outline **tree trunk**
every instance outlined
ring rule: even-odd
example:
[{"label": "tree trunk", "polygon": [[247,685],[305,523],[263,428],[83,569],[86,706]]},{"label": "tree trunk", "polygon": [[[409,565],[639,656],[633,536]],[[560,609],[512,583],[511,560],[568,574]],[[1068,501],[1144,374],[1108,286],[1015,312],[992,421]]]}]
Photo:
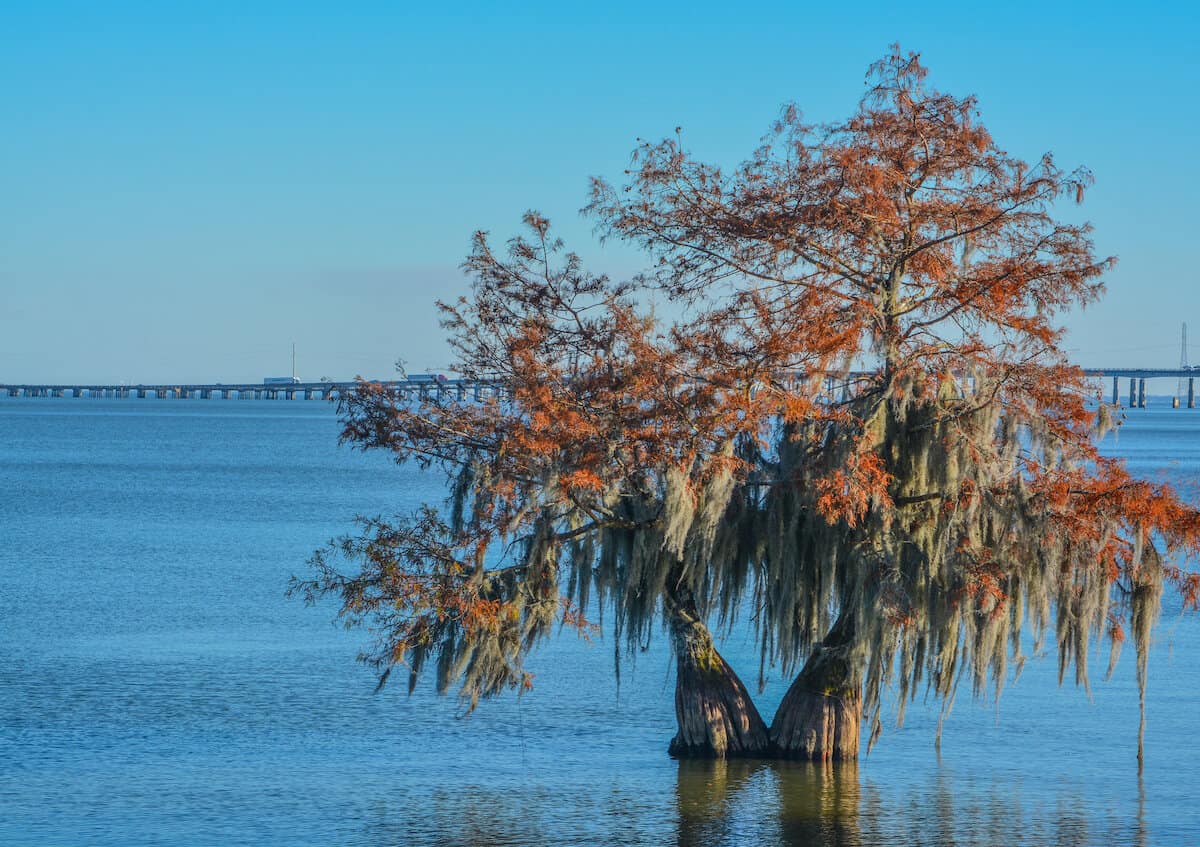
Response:
[{"label": "tree trunk", "polygon": [[853,612],[845,609],[823,641],[816,647],[781,702],[770,729],[770,740],[781,758],[821,761],[849,761],[858,759],[862,706],[862,666],[853,651],[854,629]]},{"label": "tree trunk", "polygon": [[667,751],[673,758],[701,758],[713,759],[768,755],[770,744],[767,728],[743,683],[715,648],[711,634],[698,614],[692,593],[685,588],[664,595],[665,608],[670,620],[672,643],[677,663],[675,701],[678,730]]}]

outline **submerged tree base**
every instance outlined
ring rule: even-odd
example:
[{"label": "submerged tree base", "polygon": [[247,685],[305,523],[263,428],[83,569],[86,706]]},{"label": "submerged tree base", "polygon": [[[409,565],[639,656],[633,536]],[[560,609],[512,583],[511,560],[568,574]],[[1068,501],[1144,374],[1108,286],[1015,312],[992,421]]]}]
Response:
[{"label": "submerged tree base", "polygon": [[852,761],[858,758],[862,711],[861,674],[850,652],[852,625],[847,614],[836,623],[824,641],[814,651],[782,700],[770,728],[770,738],[775,755],[787,759],[819,761]]},{"label": "submerged tree base", "polygon": [[677,662],[677,673],[675,699],[678,731],[668,747],[669,756],[682,759],[717,759],[737,757],[769,757],[771,752],[768,730],[744,684],[716,649],[709,629],[687,608],[673,608],[671,627]]},{"label": "submerged tree base", "polygon": [[770,731],[773,752],[778,758],[817,761],[854,761],[858,758],[861,721],[861,699],[801,690],[794,685],[782,703]]}]

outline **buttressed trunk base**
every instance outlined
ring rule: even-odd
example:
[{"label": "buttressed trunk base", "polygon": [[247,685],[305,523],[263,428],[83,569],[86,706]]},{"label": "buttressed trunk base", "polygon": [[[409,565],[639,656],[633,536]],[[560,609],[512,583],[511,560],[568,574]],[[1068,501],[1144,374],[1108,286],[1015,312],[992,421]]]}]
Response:
[{"label": "buttressed trunk base", "polygon": [[782,700],[770,729],[770,739],[777,755],[782,758],[821,761],[852,761],[858,758],[862,710],[862,670],[851,654],[849,621],[839,620],[824,641],[815,649]]},{"label": "buttressed trunk base", "polygon": [[767,756],[770,746],[767,728],[743,683],[715,648],[711,634],[702,621],[685,609],[673,608],[671,616],[671,630],[677,665],[675,700],[678,731],[667,750],[672,757],[717,759],[730,757]]}]

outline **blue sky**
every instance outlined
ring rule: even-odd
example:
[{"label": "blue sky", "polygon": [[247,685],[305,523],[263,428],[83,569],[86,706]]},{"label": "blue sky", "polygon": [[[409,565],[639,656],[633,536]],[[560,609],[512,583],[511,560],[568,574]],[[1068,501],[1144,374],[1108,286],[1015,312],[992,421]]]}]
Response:
[{"label": "blue sky", "polygon": [[543,211],[591,266],[622,275],[641,262],[630,249],[596,244],[580,212],[591,174],[619,179],[637,137],[657,138],[682,125],[686,146],[702,157],[733,165],[750,152],[786,100],[795,100],[812,120],[833,120],[850,113],[862,91],[864,70],[895,41],[922,54],[937,88],[979,96],[983,119],[1003,148],[1031,159],[1050,149],[1062,164],[1090,166],[1098,181],[1079,214],[1094,222],[1099,252],[1120,256],[1105,302],[1070,318],[1071,345],[1080,364],[1173,365],[1179,360],[1179,322],[1189,319],[1200,341],[1200,278],[1195,259],[1200,136],[1200,18],[1184,4],[778,4],[455,4],[448,8],[397,4],[42,2],[0,7],[0,381],[240,381],[287,372],[293,341],[301,377],[387,376],[398,357],[416,372],[448,362],[433,302],[465,290],[458,266],[476,228],[506,239],[528,207]]}]

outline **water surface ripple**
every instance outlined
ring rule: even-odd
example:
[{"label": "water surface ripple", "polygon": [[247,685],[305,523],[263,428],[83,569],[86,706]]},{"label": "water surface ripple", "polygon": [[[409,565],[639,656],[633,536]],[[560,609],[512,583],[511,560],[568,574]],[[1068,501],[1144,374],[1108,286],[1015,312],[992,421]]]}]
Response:
[{"label": "water surface ripple", "polygon": [[[1199,767],[1193,752],[1200,704],[1200,623],[1169,605],[1157,630],[1150,672],[1146,773],[1139,781],[1135,764],[1137,709],[1131,650],[1110,682],[1095,681],[1092,700],[1073,687],[1058,688],[1053,659],[1030,663],[997,703],[960,700],[946,727],[940,758],[932,743],[937,708],[916,703],[903,729],[888,728],[875,751],[856,766],[833,768],[767,762],[675,763],[664,753],[673,729],[671,665],[662,640],[613,681],[611,644],[563,637],[546,644],[531,660],[537,688],[529,695],[486,703],[469,720],[424,685],[409,699],[400,686],[372,696],[372,676],[353,659],[366,636],[331,625],[332,607],[308,609],[283,597],[287,579],[324,540],[348,528],[352,515],[388,513],[440,496],[437,480],[336,446],[336,420],[324,402],[3,399],[0,408],[0,844],[7,845],[683,845],[1165,845],[1197,843]],[[1200,412],[1164,409],[1131,412],[1119,438],[1105,443],[1144,476],[1171,479],[1195,491],[1200,475]],[[752,679],[758,666],[750,635],[739,629],[722,647],[743,676]],[[774,676],[758,700],[770,716],[788,682]]]}]

